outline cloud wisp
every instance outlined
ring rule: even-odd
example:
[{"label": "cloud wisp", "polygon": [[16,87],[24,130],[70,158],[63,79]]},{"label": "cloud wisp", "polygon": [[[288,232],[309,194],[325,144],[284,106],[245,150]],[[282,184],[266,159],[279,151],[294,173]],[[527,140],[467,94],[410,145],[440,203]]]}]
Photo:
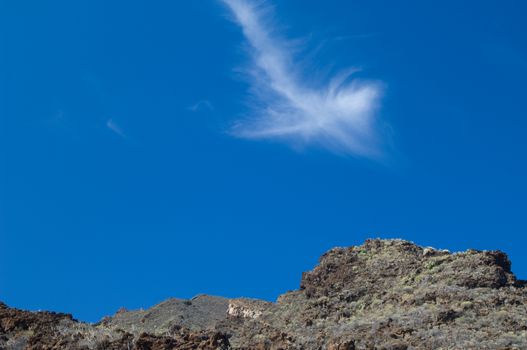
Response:
[{"label": "cloud wisp", "polygon": [[299,52],[298,47],[289,40],[280,37],[273,28],[270,7],[261,1],[245,0],[221,0],[231,11],[235,22],[240,26],[248,43],[251,62],[247,70],[253,98],[251,114],[234,125],[232,131],[235,136],[253,139],[269,139],[280,140],[295,145],[317,145],[333,151],[369,158],[377,158],[380,154],[375,115],[382,89],[378,83],[369,81],[362,81],[351,77],[356,70],[349,69],[317,84],[308,79],[315,75],[297,71],[301,65],[295,54]]},{"label": "cloud wisp", "polygon": [[127,138],[126,134],[124,132],[120,126],[111,118],[107,120],[106,125],[108,129],[109,129],[116,134],[123,138]]},{"label": "cloud wisp", "polygon": [[192,105],[186,109],[192,112],[197,112],[205,110],[213,111],[214,109],[214,107],[212,103],[208,100],[199,100],[199,101]]}]

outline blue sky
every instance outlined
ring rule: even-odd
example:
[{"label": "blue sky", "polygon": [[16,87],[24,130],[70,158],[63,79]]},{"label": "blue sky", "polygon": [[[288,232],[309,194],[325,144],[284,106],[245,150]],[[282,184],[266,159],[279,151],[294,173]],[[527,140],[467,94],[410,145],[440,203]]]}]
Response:
[{"label": "blue sky", "polygon": [[301,272],[313,268],[320,254],[332,247],[359,244],[369,237],[401,238],[453,251],[471,248],[504,250],[512,257],[514,273],[526,280],[527,207],[526,118],[527,43],[524,1],[477,1],[465,2],[297,0],[258,3],[239,0],[181,1],[54,1],[0,0],[0,300],[18,308],[66,311],[83,320],[94,321],[119,309],[147,307],[169,297],[187,298],[199,293],[274,299],[280,294],[299,285]]}]

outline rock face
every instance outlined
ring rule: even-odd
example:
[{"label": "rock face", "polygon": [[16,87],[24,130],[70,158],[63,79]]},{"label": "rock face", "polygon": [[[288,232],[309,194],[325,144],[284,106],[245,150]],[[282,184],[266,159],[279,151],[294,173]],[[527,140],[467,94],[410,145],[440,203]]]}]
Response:
[{"label": "rock face", "polygon": [[246,298],[232,299],[201,295],[189,300],[170,299],[144,311],[121,311],[95,324],[81,323],[64,314],[22,311],[0,304],[0,349],[277,349],[316,349],[339,350],[378,349],[406,350],[415,349],[527,349],[527,283],[517,280],[511,271],[511,264],[506,255],[498,251],[469,251],[452,254],[447,251],[420,247],[408,241],[374,239],[354,247],[333,249],[323,255],[318,266],[303,274],[299,290],[285,293],[274,303]]}]

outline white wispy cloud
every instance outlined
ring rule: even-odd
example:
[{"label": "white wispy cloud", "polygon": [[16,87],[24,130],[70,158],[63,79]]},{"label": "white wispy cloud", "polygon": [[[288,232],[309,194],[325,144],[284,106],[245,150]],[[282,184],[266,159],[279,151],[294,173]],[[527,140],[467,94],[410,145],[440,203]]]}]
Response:
[{"label": "white wispy cloud", "polygon": [[214,107],[212,103],[208,100],[201,100],[188,107],[187,109],[192,112],[196,112],[204,110],[214,111]]},{"label": "white wispy cloud", "polygon": [[357,70],[350,69],[339,73],[325,81],[313,83],[312,78],[317,72],[299,72],[297,68],[302,67],[297,56],[300,51],[293,41],[282,38],[277,34],[272,23],[270,7],[264,1],[242,0],[221,0],[231,10],[234,20],[241,28],[250,48],[251,63],[247,70],[253,95],[253,108],[249,116],[237,122],[231,131],[237,136],[254,139],[275,139],[298,145],[318,145],[334,151],[360,156],[374,158],[380,155],[379,139],[376,129],[375,114],[382,89],[379,83],[352,79],[352,74]]},{"label": "white wispy cloud", "polygon": [[121,137],[126,138],[126,135],[120,126],[111,118],[107,120],[106,125],[108,128],[109,129]]}]

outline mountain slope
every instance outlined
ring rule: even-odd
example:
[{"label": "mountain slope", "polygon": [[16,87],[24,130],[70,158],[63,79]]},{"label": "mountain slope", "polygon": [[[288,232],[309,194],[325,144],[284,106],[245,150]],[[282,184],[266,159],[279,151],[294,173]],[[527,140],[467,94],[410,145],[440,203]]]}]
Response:
[{"label": "mountain slope", "polygon": [[0,306],[0,348],[13,349],[313,349],[351,350],[360,349],[527,349],[527,288],[525,282],[517,280],[511,271],[511,263],[504,253],[497,251],[469,251],[452,254],[447,251],[420,247],[408,241],[374,239],[354,247],[332,249],[323,255],[318,266],[303,274],[299,290],[285,293],[274,303],[245,298],[233,299],[201,295],[190,300],[170,299],[147,310],[122,311],[95,324],[77,322],[67,315],[44,312],[34,313]]}]

